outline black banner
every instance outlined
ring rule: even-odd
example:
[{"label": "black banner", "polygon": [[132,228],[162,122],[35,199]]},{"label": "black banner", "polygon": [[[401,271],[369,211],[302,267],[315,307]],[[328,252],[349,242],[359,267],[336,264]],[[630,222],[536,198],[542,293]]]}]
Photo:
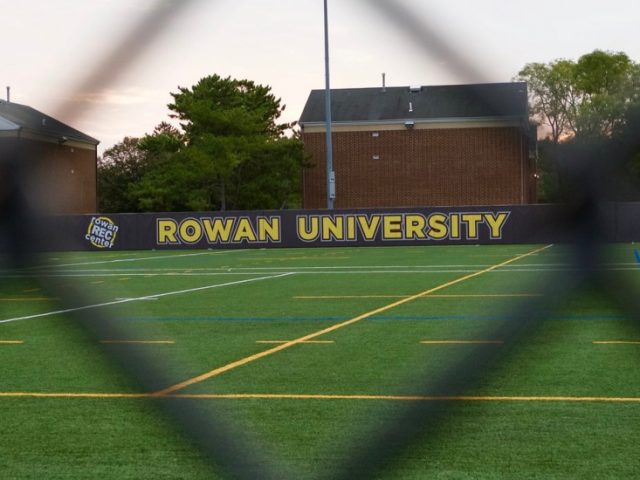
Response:
[{"label": "black banner", "polygon": [[[561,233],[565,209],[552,205],[532,205],[528,206],[511,206],[341,210],[298,210],[276,211],[90,215],[56,217],[49,219],[48,232],[43,246],[43,250],[132,250],[205,248],[263,248],[286,247],[436,245],[509,243],[550,243],[571,240]],[[603,233],[609,240],[621,235],[626,242],[640,234],[638,226],[621,228],[615,218],[636,219],[640,218],[640,203],[606,207],[603,216],[610,224]]]}]

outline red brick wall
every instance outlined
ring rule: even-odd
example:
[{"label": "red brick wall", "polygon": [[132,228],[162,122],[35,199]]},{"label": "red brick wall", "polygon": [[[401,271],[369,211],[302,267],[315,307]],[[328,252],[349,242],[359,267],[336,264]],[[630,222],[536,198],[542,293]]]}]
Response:
[{"label": "red brick wall", "polygon": [[[445,129],[380,131],[377,138],[371,132],[333,132],[334,168],[336,174],[336,208],[439,206],[514,204],[535,202],[535,184],[533,164],[529,159],[527,139],[517,127]],[[304,208],[326,208],[325,133],[303,133],[305,148],[315,166],[304,170]],[[524,203],[522,197],[522,174],[524,174]]]}]

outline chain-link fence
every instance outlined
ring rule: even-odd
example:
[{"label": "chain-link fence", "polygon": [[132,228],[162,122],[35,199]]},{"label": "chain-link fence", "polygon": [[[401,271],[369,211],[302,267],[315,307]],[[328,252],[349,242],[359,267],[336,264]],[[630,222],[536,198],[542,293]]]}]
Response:
[{"label": "chain-link fence", "polygon": [[[513,354],[571,293],[586,286],[600,291],[615,301],[639,332],[640,300],[624,277],[602,267],[607,255],[605,239],[596,233],[606,230],[602,216],[603,206],[616,201],[616,193],[620,191],[620,172],[630,150],[637,147],[640,132],[630,132],[623,142],[578,147],[567,156],[557,160],[564,170],[562,174],[566,206],[557,226],[570,236],[572,246],[566,255],[574,261],[572,267],[547,275],[542,282],[541,295],[524,300],[495,329],[486,332],[486,338],[501,338],[505,348],[493,349],[471,346],[466,355],[449,364],[436,381],[419,372],[415,375],[413,390],[417,392],[434,392],[451,397],[463,397]],[[195,442],[215,467],[233,478],[296,478],[296,473],[270,461],[259,444],[247,437],[238,426],[229,424],[222,413],[209,404],[205,412],[196,401],[167,395],[159,395],[149,399],[191,439]],[[348,479],[375,477],[418,441],[437,438],[455,405],[444,398],[440,401],[410,402],[402,405],[349,453],[346,463],[337,466],[331,477]],[[38,263],[36,234],[31,228],[39,222],[29,208],[23,194],[30,175],[27,162],[15,152],[5,152],[0,165],[0,207],[2,256],[5,269],[23,275]],[[126,35],[118,41],[111,54],[75,88],[77,92],[94,91],[107,87],[126,71],[177,15],[197,4],[198,0],[163,0]],[[468,54],[453,47],[451,42],[399,3],[391,0],[362,0],[364,4],[377,11],[401,34],[413,40],[419,52],[444,59],[462,80],[488,78],[482,68],[473,64]],[[84,306],[96,304],[89,299],[90,293],[80,289],[62,291],[54,279],[34,272],[32,278],[61,302],[60,312],[70,316],[92,340],[127,337],[126,326],[100,309],[87,310]],[[173,383],[171,378],[145,350],[134,348],[106,348],[105,352],[134,380],[140,392],[156,392]],[[78,103],[58,108],[55,114],[71,121],[82,113]]]}]

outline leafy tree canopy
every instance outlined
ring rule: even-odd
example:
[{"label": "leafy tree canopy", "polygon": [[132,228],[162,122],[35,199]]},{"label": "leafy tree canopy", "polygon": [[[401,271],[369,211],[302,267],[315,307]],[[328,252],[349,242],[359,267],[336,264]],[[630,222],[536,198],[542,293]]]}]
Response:
[{"label": "leafy tree canopy", "polygon": [[559,143],[562,139],[584,136],[604,136],[609,137],[622,128],[627,110],[640,100],[640,65],[634,62],[623,52],[610,52],[596,50],[581,57],[576,61],[561,59],[546,63],[529,63],[520,72],[517,79],[529,83],[531,112],[535,118],[550,129],[552,142]]},{"label": "leafy tree canopy", "polygon": [[[179,87],[177,94],[172,92],[173,101],[169,106],[171,117],[179,122],[180,129],[163,122],[151,134],[136,140],[132,154],[141,166],[142,173],[135,177],[112,178],[109,183],[127,181],[126,196],[128,201],[107,207],[126,205],[128,211],[161,211],[269,209],[300,206],[301,198],[301,169],[304,163],[304,155],[301,140],[295,135],[287,136],[294,125],[277,122],[285,108],[267,86],[258,85],[248,80],[239,80],[213,75],[202,79],[191,88]],[[101,197],[118,195],[112,190],[106,189]],[[116,149],[125,149],[126,138]]]}]

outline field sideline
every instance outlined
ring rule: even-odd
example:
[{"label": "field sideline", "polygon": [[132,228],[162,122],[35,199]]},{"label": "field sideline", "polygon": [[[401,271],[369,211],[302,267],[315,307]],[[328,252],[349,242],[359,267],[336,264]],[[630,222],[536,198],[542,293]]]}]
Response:
[{"label": "field sideline", "polygon": [[[0,406],[4,412],[0,451],[2,478],[210,478],[219,475],[152,404],[158,397],[190,399],[206,410],[212,405],[262,446],[268,456],[285,465],[295,478],[325,478],[403,405],[413,402],[451,401],[456,405],[437,435],[414,444],[384,476],[392,478],[616,478],[636,476],[640,466],[635,446],[640,440],[640,333],[610,299],[589,288],[576,292],[477,387],[461,396],[417,387],[416,376],[436,379],[454,360],[477,349],[505,349],[504,339],[487,336],[496,325],[510,320],[510,314],[523,300],[544,302],[543,289],[559,273],[569,274],[577,269],[566,246],[487,246],[118,252],[51,254],[30,269],[0,272]],[[104,355],[105,349],[139,349],[173,380],[152,391],[142,391]],[[90,317],[96,310],[116,318],[127,333],[121,338],[90,339],[67,315],[73,311]],[[640,268],[629,245],[611,246],[601,268],[622,278],[637,292]],[[34,281],[34,275],[53,280],[65,296],[83,290],[88,300],[70,308]]]}]

